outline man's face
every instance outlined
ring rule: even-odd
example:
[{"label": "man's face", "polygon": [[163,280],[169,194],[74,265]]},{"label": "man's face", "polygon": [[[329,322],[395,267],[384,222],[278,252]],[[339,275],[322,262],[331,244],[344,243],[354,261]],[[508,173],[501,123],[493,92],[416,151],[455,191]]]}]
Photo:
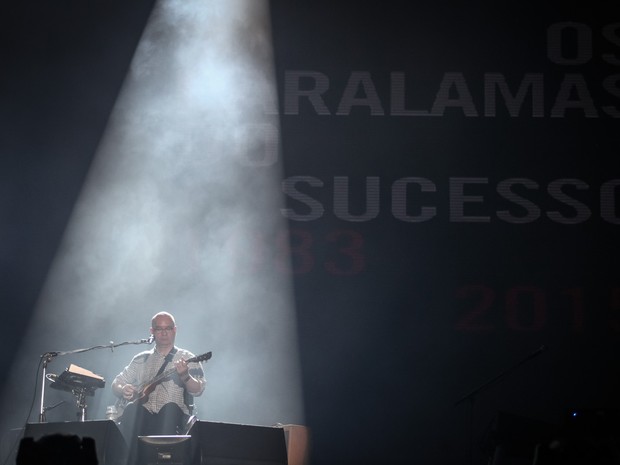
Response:
[{"label": "man's face", "polygon": [[155,341],[157,346],[170,346],[174,344],[176,333],[176,328],[171,318],[167,316],[163,315],[155,317],[152,328],[150,333],[154,335]]}]

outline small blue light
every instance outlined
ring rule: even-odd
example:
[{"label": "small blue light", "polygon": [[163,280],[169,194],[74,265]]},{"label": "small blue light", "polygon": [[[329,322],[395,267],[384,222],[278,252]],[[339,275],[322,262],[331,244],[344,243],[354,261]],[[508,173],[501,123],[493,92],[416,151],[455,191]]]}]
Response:
[{"label": "small blue light", "polygon": [[572,417],[576,417],[577,416],[577,412],[573,412],[572,415]]}]

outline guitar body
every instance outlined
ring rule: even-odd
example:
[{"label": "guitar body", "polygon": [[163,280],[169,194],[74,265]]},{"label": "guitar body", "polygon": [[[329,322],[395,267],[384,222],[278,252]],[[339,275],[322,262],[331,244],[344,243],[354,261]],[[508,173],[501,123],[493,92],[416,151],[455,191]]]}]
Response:
[{"label": "guitar body", "polygon": [[[131,399],[119,398],[115,404],[116,412],[115,417],[110,417],[115,421],[119,421],[127,408],[132,404],[141,404],[145,403],[158,384],[176,372],[176,368],[171,368],[164,371],[150,380],[140,385],[135,391]],[[212,354],[213,353],[210,352],[191,358],[186,361],[187,363],[207,361],[211,358]]]}]

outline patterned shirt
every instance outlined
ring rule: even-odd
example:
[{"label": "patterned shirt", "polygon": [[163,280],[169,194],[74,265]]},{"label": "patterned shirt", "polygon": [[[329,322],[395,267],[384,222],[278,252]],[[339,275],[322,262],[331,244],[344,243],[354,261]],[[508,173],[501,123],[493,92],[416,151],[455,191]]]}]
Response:
[{"label": "patterned shirt", "polygon": [[[174,362],[182,358],[187,360],[196,356],[185,349],[176,348],[177,350],[172,359],[164,368],[164,372],[172,372],[156,385],[154,389],[149,395],[147,401],[142,404],[150,413],[157,413],[166,404],[172,402],[177,404],[186,415],[190,413],[184,399],[185,389],[184,383],[180,379],[174,367]],[[157,374],[166,359],[153,348],[149,350],[138,353],[114,380],[113,384],[130,384],[141,390],[144,383],[150,383]],[[206,382],[204,378],[204,373],[200,362],[190,362],[188,366],[190,375],[200,383],[200,391],[192,392],[191,396],[200,396],[204,390]]]}]

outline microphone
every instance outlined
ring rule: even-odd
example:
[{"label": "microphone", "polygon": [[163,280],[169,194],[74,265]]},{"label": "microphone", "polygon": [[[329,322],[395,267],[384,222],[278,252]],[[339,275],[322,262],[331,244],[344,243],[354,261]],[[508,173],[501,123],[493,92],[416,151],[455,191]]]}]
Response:
[{"label": "microphone", "polygon": [[149,339],[142,339],[141,338],[140,343],[150,344],[153,343],[154,339],[154,337],[155,336],[151,335],[147,338]]}]

